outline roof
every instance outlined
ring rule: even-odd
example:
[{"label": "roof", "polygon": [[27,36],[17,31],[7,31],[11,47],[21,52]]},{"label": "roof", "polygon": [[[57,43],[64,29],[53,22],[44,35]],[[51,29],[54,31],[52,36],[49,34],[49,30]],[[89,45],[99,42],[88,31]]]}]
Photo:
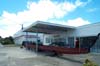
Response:
[{"label": "roof", "polygon": [[54,33],[59,33],[66,32],[70,29],[71,31],[71,29],[75,29],[75,27],[64,25],[52,23],[40,21],[37,21],[22,31],[28,32],[32,32],[45,33],[49,34]]}]

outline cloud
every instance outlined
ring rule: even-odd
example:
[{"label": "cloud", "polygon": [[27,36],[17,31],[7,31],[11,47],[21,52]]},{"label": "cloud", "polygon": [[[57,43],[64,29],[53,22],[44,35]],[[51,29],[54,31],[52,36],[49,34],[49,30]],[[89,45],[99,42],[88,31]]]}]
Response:
[{"label": "cloud", "polygon": [[50,20],[51,23],[58,23],[59,24],[72,26],[76,27],[89,24],[91,23],[87,20],[82,19],[84,18],[79,17],[77,18],[66,21],[61,20],[57,21],[59,20]]},{"label": "cloud", "polygon": [[[0,25],[6,25],[5,30],[4,30],[0,28],[0,33],[1,31],[0,35],[5,36],[14,34],[16,31],[20,29],[20,24],[24,24],[25,27],[34,22],[35,21],[39,20],[43,21],[47,21],[46,22],[51,19],[51,20],[54,19],[58,19],[62,18],[70,12],[72,12],[78,7],[83,6],[81,5],[88,3],[86,2],[81,2],[80,0],[76,0],[76,1],[77,2],[73,3],[67,1],[59,3],[58,2],[54,2],[50,0],[41,0],[38,2],[33,2],[31,1],[27,2],[27,9],[26,9],[23,11],[15,13],[10,13],[7,11],[3,11],[3,13],[0,17]],[[70,22],[74,20],[72,20],[67,21]],[[77,19],[80,20],[82,19]]]},{"label": "cloud", "polygon": [[13,36],[14,33],[16,33],[16,31],[20,30],[20,26],[16,25],[8,25],[10,26],[6,26],[8,27],[4,29],[0,29],[0,34],[2,37]]},{"label": "cloud", "polygon": [[96,8],[90,8],[92,9],[88,9],[87,12],[93,12],[99,10]]},{"label": "cloud", "polygon": [[87,20],[85,20],[79,17],[80,18],[72,19],[74,20],[69,20],[67,21],[67,25],[74,26],[76,27],[88,24],[89,24],[91,23]]},{"label": "cloud", "polygon": [[76,0],[75,4],[77,5],[75,6],[81,6],[79,5],[84,6],[85,6],[91,2],[93,0],[82,0],[84,1],[80,0]]}]

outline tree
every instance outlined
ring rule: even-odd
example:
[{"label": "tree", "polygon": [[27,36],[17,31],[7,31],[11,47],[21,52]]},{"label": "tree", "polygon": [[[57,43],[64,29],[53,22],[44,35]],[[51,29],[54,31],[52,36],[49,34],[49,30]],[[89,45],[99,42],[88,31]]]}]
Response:
[{"label": "tree", "polygon": [[0,36],[0,43],[2,43],[3,38]]},{"label": "tree", "polygon": [[14,44],[14,42],[13,37],[9,36],[10,37],[5,37],[2,41],[2,43],[6,45],[7,44]]}]

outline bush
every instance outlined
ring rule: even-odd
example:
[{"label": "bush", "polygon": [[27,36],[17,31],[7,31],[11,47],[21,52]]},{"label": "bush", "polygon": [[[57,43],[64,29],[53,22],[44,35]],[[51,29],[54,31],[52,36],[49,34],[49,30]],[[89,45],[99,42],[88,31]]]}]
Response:
[{"label": "bush", "polygon": [[91,61],[88,59],[86,59],[83,65],[84,66],[99,66],[97,64],[92,61]]},{"label": "bush", "polygon": [[0,39],[1,39],[0,42],[1,43],[4,45],[13,44],[14,44],[14,41],[12,37],[10,36],[11,37],[1,38]]}]

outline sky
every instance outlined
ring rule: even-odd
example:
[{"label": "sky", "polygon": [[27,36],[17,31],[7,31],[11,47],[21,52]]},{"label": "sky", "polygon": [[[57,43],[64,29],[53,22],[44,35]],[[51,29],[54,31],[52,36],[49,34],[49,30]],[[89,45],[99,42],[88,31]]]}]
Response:
[{"label": "sky", "polygon": [[21,29],[21,27],[22,23],[24,27],[26,27],[30,25],[36,21],[42,21],[54,23],[66,25],[75,26],[75,27],[84,25],[89,24],[100,22],[100,13],[99,15],[100,9],[100,2],[99,2],[100,0],[0,0],[0,36],[5,37],[9,36],[13,36],[15,33]]}]

